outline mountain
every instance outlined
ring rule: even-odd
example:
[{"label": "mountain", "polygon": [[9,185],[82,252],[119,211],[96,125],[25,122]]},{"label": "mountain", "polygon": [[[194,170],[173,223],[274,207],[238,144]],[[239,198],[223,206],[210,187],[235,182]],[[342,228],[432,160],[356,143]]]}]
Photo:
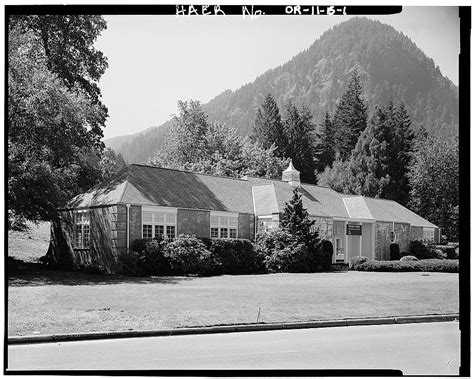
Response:
[{"label": "mountain", "polygon": [[[283,116],[286,104],[291,99],[296,105],[306,104],[312,112],[315,123],[320,123],[327,109],[332,115],[338,100],[347,88],[347,84],[353,70],[358,70],[363,88],[363,95],[371,112],[375,105],[382,104],[392,98],[395,102],[404,101],[411,116],[414,130],[418,130],[422,124],[431,135],[450,136],[458,134],[459,120],[458,104],[459,100],[458,89],[448,78],[443,77],[438,67],[406,36],[388,25],[365,18],[356,17],[335,26],[327,31],[307,49],[279,67],[270,70],[235,91],[226,90],[203,106],[210,118],[236,127],[243,136],[251,134],[257,110],[268,92],[274,96]],[[160,148],[171,122],[169,121],[157,128],[150,128],[146,131],[129,137],[116,147],[116,151],[122,153],[127,162],[140,162],[148,159]],[[107,146],[111,143],[105,140]]]}]

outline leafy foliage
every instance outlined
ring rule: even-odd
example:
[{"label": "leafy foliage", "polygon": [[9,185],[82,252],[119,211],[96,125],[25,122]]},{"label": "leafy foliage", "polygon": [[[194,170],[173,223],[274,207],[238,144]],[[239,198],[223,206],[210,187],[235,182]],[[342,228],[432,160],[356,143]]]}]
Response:
[{"label": "leafy foliage", "polygon": [[402,257],[401,256],[400,261],[419,261],[417,260],[419,259],[414,256],[410,255],[406,255]]},{"label": "leafy foliage", "polygon": [[[258,110],[268,92],[272,94],[279,108],[283,109],[290,98],[297,105],[308,104],[315,121],[324,119],[325,113],[334,114],[338,100],[346,92],[351,75],[357,69],[362,84],[362,97],[366,102],[368,113],[372,113],[376,105],[385,103],[392,99],[394,103],[405,103],[407,112],[412,121],[412,129],[417,132],[423,124],[430,134],[444,137],[457,135],[459,122],[459,101],[458,90],[448,78],[443,77],[438,67],[406,36],[388,25],[365,18],[355,17],[328,30],[306,50],[297,55],[289,61],[262,74],[253,82],[245,85],[235,91],[227,90],[220,94],[203,106],[211,120],[234,126],[243,137],[251,134]],[[107,145],[122,153],[127,162],[143,162],[156,153],[163,141],[163,135],[170,125],[168,121],[165,125],[140,133],[120,144]]]},{"label": "leafy foliage", "polygon": [[179,102],[180,114],[174,116],[175,124],[170,130],[170,134],[164,147],[149,163],[162,167],[181,169],[195,172],[212,174],[224,176],[240,177],[244,175],[261,176],[271,178],[279,177],[281,172],[288,163],[288,161],[275,156],[275,146],[265,149],[257,142],[251,142],[249,138],[239,136],[237,130],[222,124],[208,121],[207,115],[203,111],[199,102],[192,101],[188,102]]},{"label": "leafy foliage", "polygon": [[213,239],[208,246],[209,251],[211,252],[215,267],[215,274],[239,275],[261,273],[265,271],[265,266],[262,257],[256,253],[253,243],[248,240],[240,240],[232,239],[228,240],[220,239]]},{"label": "leafy foliage", "polygon": [[204,244],[204,243],[194,236],[185,235],[181,234],[173,241],[167,243],[164,249],[164,257],[168,259],[173,273],[180,275],[207,275],[212,272],[213,267],[212,266],[211,254]]},{"label": "leafy foliage", "polygon": [[164,249],[166,242],[161,239],[136,239],[133,243],[130,251],[121,253],[118,258],[118,262],[121,268],[120,270],[123,275],[132,276],[167,275],[170,273],[170,266],[168,261],[164,254]]},{"label": "leafy foliage", "polygon": [[415,271],[432,272],[459,272],[459,260],[454,260],[426,259],[425,260],[415,261],[411,260],[399,261],[380,261],[370,260],[364,263],[359,264],[354,267],[354,270],[363,271],[393,272],[411,272]]},{"label": "leafy foliage", "polygon": [[352,257],[349,259],[349,263],[348,266],[349,270],[357,270],[359,265],[360,265],[371,260],[369,258],[365,256],[355,256],[357,257]]},{"label": "leafy foliage", "polygon": [[457,138],[445,139],[427,136],[417,140],[412,164],[409,171],[410,195],[411,199],[409,205],[412,210],[441,228],[442,232],[450,241],[457,241],[459,237],[459,142]]},{"label": "leafy foliage", "polygon": [[[64,205],[69,198],[76,194],[79,188],[89,187],[93,184],[93,179],[84,168],[84,157],[91,151],[99,155],[103,146],[101,141],[103,124],[107,115],[106,110],[101,104],[91,99],[91,95],[78,83],[69,82],[49,68],[54,66],[51,56],[41,42],[42,38],[28,26],[28,19],[13,19],[9,26],[8,63],[8,203],[10,224],[21,224],[28,220],[35,222],[54,219],[56,209]],[[89,36],[84,29],[82,36],[87,47],[95,40],[95,34]],[[93,65],[93,62],[85,62],[81,64]],[[58,52],[55,59],[61,57]]]}]

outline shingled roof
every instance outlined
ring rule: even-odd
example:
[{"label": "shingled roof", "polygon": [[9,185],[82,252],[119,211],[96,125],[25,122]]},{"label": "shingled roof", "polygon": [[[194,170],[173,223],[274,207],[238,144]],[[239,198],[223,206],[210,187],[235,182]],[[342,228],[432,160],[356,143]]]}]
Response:
[{"label": "shingled roof", "polygon": [[[133,164],[128,166],[113,177],[93,188],[89,191],[74,198],[68,205],[67,209],[82,208],[116,204],[159,205],[180,208],[225,211],[265,215],[283,212],[286,202],[291,199],[293,188],[290,184],[282,180],[248,177],[242,179],[195,173],[143,165]],[[332,217],[373,221],[384,221],[410,224],[414,226],[432,227],[436,226],[394,201],[339,193],[329,188],[302,183],[298,188],[302,194],[303,204],[311,216]]]},{"label": "shingled roof", "polygon": [[239,179],[215,176],[142,165],[132,164],[120,172],[112,179],[103,183],[84,194],[77,196],[68,204],[68,208],[74,208],[116,204],[134,204],[168,206],[182,208],[224,211],[247,213],[254,213],[251,185],[247,182]]}]

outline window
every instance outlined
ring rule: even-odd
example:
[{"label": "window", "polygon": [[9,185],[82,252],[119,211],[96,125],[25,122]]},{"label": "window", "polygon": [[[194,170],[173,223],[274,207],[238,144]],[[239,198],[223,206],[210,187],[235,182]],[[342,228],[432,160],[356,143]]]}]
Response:
[{"label": "window", "polygon": [[142,207],[142,238],[159,238],[174,239],[176,236],[176,214],[177,210],[173,209],[165,209],[157,207]]},{"label": "window", "polygon": [[345,230],[345,225],[342,223],[334,223],[333,226],[333,234],[336,236],[343,236],[345,233],[344,228]]},{"label": "window", "polygon": [[222,214],[215,214],[211,213],[210,220],[211,228],[210,232],[211,238],[222,238],[226,239],[231,238],[237,238],[238,234],[238,214],[228,214],[230,215]]},{"label": "window", "polygon": [[74,214],[74,247],[78,249],[90,249],[90,211],[79,211]]},{"label": "window", "polygon": [[432,228],[423,228],[423,239],[435,240],[434,239],[434,229]]},{"label": "window", "polygon": [[395,243],[396,241],[396,234],[393,230],[391,233],[390,231],[390,241],[391,243]]},{"label": "window", "polygon": [[336,259],[336,262],[344,261],[344,251],[342,243],[342,238],[338,238],[338,236],[335,240]]},{"label": "window", "polygon": [[278,220],[273,220],[273,216],[261,216],[259,217],[258,218],[258,231],[265,231],[267,232],[273,229],[277,229],[279,225]]}]

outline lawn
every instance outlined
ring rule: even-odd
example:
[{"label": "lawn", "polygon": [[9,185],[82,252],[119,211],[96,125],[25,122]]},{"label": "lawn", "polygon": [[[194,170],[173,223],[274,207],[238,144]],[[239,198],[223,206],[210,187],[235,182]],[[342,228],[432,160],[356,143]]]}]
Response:
[{"label": "lawn", "polygon": [[8,336],[18,335],[129,330],[142,330],[226,324],[255,323],[260,309],[259,322],[307,321],[314,320],[457,313],[459,309],[458,284],[458,274],[413,272],[407,273],[343,272],[308,274],[280,274],[212,277],[204,278],[182,277],[129,278],[34,270],[9,277],[8,298]]},{"label": "lawn", "polygon": [[37,225],[30,223],[27,224],[29,228],[26,232],[8,231],[8,256],[13,257],[24,262],[36,262],[38,259],[46,254],[48,249],[50,237],[50,222],[42,222]]}]

